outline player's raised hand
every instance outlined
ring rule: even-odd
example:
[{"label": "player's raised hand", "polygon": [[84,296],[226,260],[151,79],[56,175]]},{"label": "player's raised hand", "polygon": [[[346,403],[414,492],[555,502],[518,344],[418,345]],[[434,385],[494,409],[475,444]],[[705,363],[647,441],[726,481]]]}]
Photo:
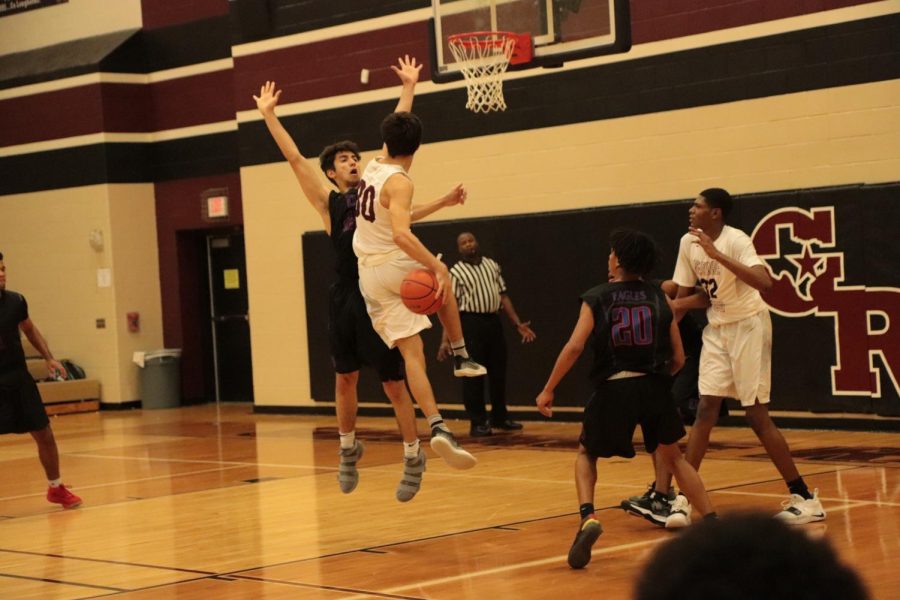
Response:
[{"label": "player's raised hand", "polygon": [[690,227],[688,232],[696,238],[698,238],[693,242],[699,244],[709,257],[715,259],[717,258],[719,252],[710,236],[704,232],[699,228]]},{"label": "player's raised hand", "polygon": [[442,206],[447,207],[464,204],[467,198],[467,191],[463,184],[458,184],[442,198]]},{"label": "player's raised hand", "polygon": [[282,90],[276,90],[276,86],[274,81],[268,81],[260,88],[260,92],[259,96],[254,95],[253,98],[256,102],[258,110],[263,114],[274,111],[275,106],[277,106]]},{"label": "player's raised hand", "polygon": [[411,58],[407,55],[398,59],[398,66],[391,65],[391,68],[398,76],[404,86],[415,85],[419,79],[419,75],[423,65],[417,63],[415,57]]}]

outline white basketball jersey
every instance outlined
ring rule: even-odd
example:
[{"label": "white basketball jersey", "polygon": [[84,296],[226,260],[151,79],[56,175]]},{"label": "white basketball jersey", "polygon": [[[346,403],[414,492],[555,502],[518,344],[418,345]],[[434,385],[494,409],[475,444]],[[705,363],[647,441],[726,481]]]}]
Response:
[{"label": "white basketball jersey", "polygon": [[402,166],[382,163],[379,156],[368,163],[360,180],[356,214],[356,229],[353,240],[353,248],[357,257],[384,254],[400,250],[394,241],[389,209],[384,207],[380,201],[380,194],[385,183],[392,175],[399,174],[408,177]]},{"label": "white basketball jersey", "polygon": [[[738,279],[736,275],[718,262],[710,258],[699,244],[696,237],[688,233],[681,238],[678,256],[673,281],[680,286],[691,287],[698,285],[704,288],[711,301],[711,306],[706,310],[709,323],[715,326],[738,321],[751,316],[767,308],[758,290]],[[714,244],[719,251],[748,267],[764,264],[759,258],[750,238],[743,231],[726,225]]]}]

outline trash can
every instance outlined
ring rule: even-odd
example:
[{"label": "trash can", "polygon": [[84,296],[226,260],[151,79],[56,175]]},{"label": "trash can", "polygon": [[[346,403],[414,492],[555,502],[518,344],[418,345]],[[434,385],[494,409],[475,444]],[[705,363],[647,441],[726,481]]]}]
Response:
[{"label": "trash can", "polygon": [[163,349],[147,352],[136,352],[133,361],[141,367],[140,382],[142,409],[155,409],[179,407],[181,403],[180,359],[182,349]]}]

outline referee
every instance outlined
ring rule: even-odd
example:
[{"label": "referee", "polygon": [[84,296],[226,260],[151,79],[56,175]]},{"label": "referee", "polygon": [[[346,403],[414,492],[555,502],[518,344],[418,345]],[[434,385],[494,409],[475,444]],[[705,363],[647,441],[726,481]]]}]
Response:
[{"label": "referee", "polygon": [[[519,333],[523,343],[531,342],[537,337],[528,322],[523,322],[516,312],[501,274],[501,267],[497,262],[480,254],[477,240],[472,233],[464,232],[456,239],[461,259],[450,268],[453,292],[458,302],[463,331],[469,353],[475,361],[487,367],[488,375],[462,380],[464,405],[471,422],[470,433],[472,437],[490,436],[493,428],[510,431],[522,429],[522,425],[509,419],[506,401],[506,376],[507,348],[498,312],[502,308]],[[445,332],[438,354],[438,360],[451,356],[452,351]],[[491,412],[489,421],[484,394],[485,378],[488,378]]]}]

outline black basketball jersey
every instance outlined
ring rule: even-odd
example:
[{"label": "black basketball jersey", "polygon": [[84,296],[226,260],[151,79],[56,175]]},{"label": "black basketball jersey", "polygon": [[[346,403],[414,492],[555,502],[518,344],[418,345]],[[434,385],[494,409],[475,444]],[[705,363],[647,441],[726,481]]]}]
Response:
[{"label": "black basketball jersey", "polygon": [[590,376],[596,387],[617,371],[630,371],[648,373],[668,373],[668,362],[672,356],[670,329],[673,316],[662,290],[657,286],[642,280],[603,283],[584,293],[580,298],[592,309],[595,325],[590,339],[595,354]]},{"label": "black basketball jersey", "polygon": [[335,269],[338,275],[338,283],[347,285],[358,286],[358,270],[357,259],[352,246],[353,237],[356,227],[356,215],[357,191],[354,187],[343,194],[333,191],[329,194],[329,208],[331,224],[331,238],[335,251],[336,260]]},{"label": "black basketball jersey", "polygon": [[15,292],[7,290],[0,292],[0,373],[16,370],[20,370],[26,366],[25,356],[21,342],[19,324],[28,318],[28,307],[24,296]]}]

